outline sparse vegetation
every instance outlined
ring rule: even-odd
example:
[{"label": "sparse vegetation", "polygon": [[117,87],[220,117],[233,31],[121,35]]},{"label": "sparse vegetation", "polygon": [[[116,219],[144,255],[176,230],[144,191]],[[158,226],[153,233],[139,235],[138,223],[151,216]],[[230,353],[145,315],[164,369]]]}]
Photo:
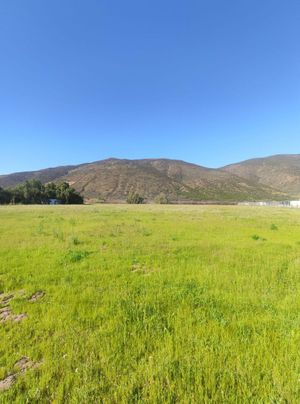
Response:
[{"label": "sparse vegetation", "polygon": [[0,186],[7,188],[29,179],[37,179],[44,183],[53,182],[57,183],[68,182],[77,190],[82,190],[82,194],[86,200],[90,200],[94,202],[105,202],[126,201],[127,190],[136,191],[147,200],[152,201],[161,193],[166,194],[171,202],[190,201],[198,202],[209,201],[233,203],[239,201],[276,200],[285,200],[290,199],[289,195],[257,182],[254,178],[241,180],[241,178],[226,171],[206,168],[178,160],[160,159],[132,160],[109,159],[102,161],[78,166],[47,169],[36,172],[22,173],[0,176]]},{"label": "sparse vegetation", "polygon": [[[274,208],[167,206],[94,205],[90,206],[4,206],[0,207],[0,377],[0,403],[135,403],[139,402],[158,403],[210,402],[217,403],[298,403],[300,394],[299,372],[300,366],[299,348],[300,278],[299,243],[300,237],[300,211]],[[251,234],[266,238],[265,242],[254,242]],[[273,231],[271,227],[275,220],[279,231]]]},{"label": "sparse vegetation", "polygon": [[263,184],[291,195],[294,195],[298,200],[300,185],[300,155],[290,155],[276,155],[268,157],[247,160],[236,164],[232,164],[222,168],[226,171],[237,175],[242,178],[252,181],[258,181]]},{"label": "sparse vegetation", "polygon": [[167,204],[169,203],[169,199],[165,193],[160,193],[155,199],[155,203],[160,204]]},{"label": "sparse vegetation", "polygon": [[256,241],[260,241],[258,240],[262,241],[266,241],[266,239],[262,237],[258,236],[260,235],[255,234],[253,236],[252,234],[252,239]]},{"label": "sparse vegetation", "polygon": [[128,204],[143,204],[144,202],[144,198],[136,192],[134,191],[130,191],[128,195],[126,200]]}]

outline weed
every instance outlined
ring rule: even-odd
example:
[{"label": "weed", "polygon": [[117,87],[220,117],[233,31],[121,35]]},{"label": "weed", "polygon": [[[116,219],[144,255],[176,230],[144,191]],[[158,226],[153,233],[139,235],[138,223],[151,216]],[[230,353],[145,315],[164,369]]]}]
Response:
[{"label": "weed", "polygon": [[79,245],[83,243],[78,239],[80,238],[73,236],[72,237],[71,235],[70,242],[70,243],[74,245]]},{"label": "weed", "polygon": [[78,262],[87,257],[90,255],[90,252],[86,251],[69,251],[65,256],[65,260],[70,262],[73,263]]},{"label": "weed", "polygon": [[266,241],[266,239],[262,237],[258,236],[260,235],[255,234],[253,236],[252,234],[252,239],[256,241]]}]

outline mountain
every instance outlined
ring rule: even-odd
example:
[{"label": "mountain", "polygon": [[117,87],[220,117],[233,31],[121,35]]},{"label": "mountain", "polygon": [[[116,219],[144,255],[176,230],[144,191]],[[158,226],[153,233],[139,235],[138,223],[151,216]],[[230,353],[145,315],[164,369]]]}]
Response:
[{"label": "mountain", "polygon": [[257,184],[269,186],[282,192],[299,197],[300,195],[300,154],[295,154],[293,155],[277,155],[264,158],[260,158],[248,160],[236,164],[232,164],[222,168],[226,172],[237,175]]},{"label": "mountain", "polygon": [[60,166],[62,167],[50,168],[37,171],[27,172],[23,172],[15,173],[7,175],[0,175],[0,187],[5,188],[13,187],[26,181],[27,180],[35,179],[39,180],[43,183],[54,181],[59,178],[65,175],[70,171],[75,168],[80,166]]},{"label": "mountain", "polygon": [[223,170],[207,168],[178,160],[158,159],[130,160],[112,158],[82,165],[52,168],[31,172],[18,173],[0,176],[0,187],[7,188],[34,178],[46,183],[51,181],[58,182],[66,181],[78,191],[87,199],[93,201],[125,201],[128,193],[133,189],[149,201],[153,200],[156,196],[163,192],[168,196],[171,201],[183,202],[188,201],[209,201],[230,202],[246,200],[279,199],[285,199],[286,195],[279,191],[273,189],[269,186],[259,184],[256,180],[242,178],[233,173]]}]

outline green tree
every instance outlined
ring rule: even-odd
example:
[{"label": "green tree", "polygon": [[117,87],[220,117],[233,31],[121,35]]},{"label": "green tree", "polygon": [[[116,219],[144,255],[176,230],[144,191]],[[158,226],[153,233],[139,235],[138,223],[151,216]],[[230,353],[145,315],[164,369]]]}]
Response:
[{"label": "green tree", "polygon": [[55,183],[51,182],[52,183],[47,183],[44,188],[44,196],[46,200],[52,199],[56,199],[57,197],[57,185]]},{"label": "green tree", "polygon": [[44,194],[44,188],[43,184],[39,181],[35,179],[31,179],[33,180],[27,180],[24,185],[24,199],[25,203],[30,204],[41,204],[43,200]]},{"label": "green tree", "polygon": [[11,200],[11,195],[9,191],[8,190],[4,190],[4,189],[0,187],[0,204],[9,204]]},{"label": "green tree", "polygon": [[144,202],[144,198],[138,194],[138,193],[134,191],[130,191],[128,195],[127,196],[127,203],[130,204],[143,204]]},{"label": "green tree", "polygon": [[40,181],[33,179],[34,180],[29,180],[24,183],[17,186],[7,191],[0,189],[0,204],[4,203],[23,204],[37,204],[48,203],[50,199],[56,199],[60,200],[64,204],[83,204],[84,201],[82,196],[73,188],[71,188],[67,182],[57,185],[54,183],[49,183],[44,186]]},{"label": "green tree", "polygon": [[67,182],[63,182],[57,186],[57,190],[56,197],[64,204],[83,204],[84,201],[82,196],[78,193],[76,191],[73,187],[72,189]]},{"label": "green tree", "polygon": [[24,204],[25,202],[24,189],[24,185],[20,184],[22,185],[18,185],[15,187],[10,189],[9,191],[11,195],[11,203],[16,204]]}]

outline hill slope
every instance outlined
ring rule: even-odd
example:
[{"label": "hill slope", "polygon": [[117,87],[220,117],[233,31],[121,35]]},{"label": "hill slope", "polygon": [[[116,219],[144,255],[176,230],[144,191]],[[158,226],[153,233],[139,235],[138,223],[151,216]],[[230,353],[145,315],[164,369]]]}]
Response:
[{"label": "hill slope", "polygon": [[12,174],[0,177],[0,187],[6,187],[13,186],[28,179],[35,178],[45,183],[51,181],[61,182],[65,180],[88,199],[108,201],[124,201],[130,189],[136,191],[149,200],[152,200],[163,191],[173,201],[231,201],[273,199],[279,199],[285,197],[280,193],[267,186],[260,185],[255,181],[243,179],[232,173],[216,169],[211,169],[177,160],[157,159],[132,160],[109,159],[88,164],[73,166],[60,167],[32,172]]},{"label": "hill slope", "polygon": [[251,181],[263,185],[267,185],[286,193],[298,196],[300,196],[300,155],[279,155],[262,158],[253,159],[230,165],[222,168],[224,171],[234,174]]},{"label": "hill slope", "polygon": [[28,172],[20,172],[7,175],[0,175],[0,187],[5,188],[13,187],[28,180],[35,179],[39,180],[44,183],[54,181],[59,178],[67,174],[71,170],[78,166],[60,166],[62,167],[49,168],[41,170]]}]

